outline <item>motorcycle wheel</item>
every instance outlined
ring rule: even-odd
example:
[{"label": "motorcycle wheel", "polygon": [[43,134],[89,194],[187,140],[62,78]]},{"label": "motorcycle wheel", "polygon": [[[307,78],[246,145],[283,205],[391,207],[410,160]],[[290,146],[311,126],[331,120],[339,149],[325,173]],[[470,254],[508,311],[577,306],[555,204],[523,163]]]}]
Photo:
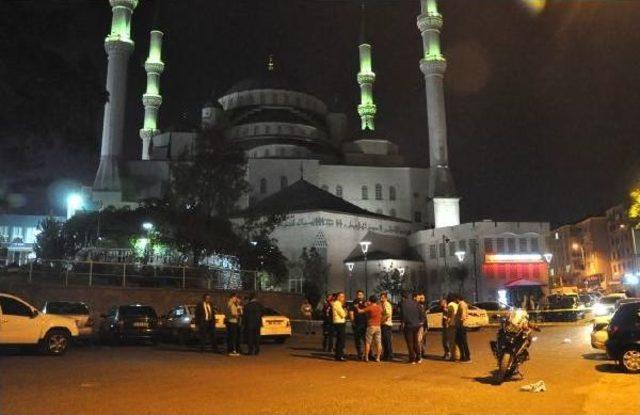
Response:
[{"label": "motorcycle wheel", "polygon": [[511,362],[511,357],[510,353],[504,353],[501,357],[499,364],[498,370],[496,374],[496,383],[500,385],[504,381],[510,366]]}]

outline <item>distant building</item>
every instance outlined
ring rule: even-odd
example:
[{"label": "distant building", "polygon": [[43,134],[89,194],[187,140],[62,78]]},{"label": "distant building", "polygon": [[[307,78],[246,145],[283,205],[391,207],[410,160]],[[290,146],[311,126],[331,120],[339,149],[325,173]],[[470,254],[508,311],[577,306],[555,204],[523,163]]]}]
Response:
[{"label": "distant building", "polygon": [[463,267],[469,272],[463,286],[463,294],[472,300],[475,296],[475,282],[476,276],[478,281],[478,300],[497,300],[499,296],[498,291],[508,288],[510,283],[518,281],[543,287],[547,285],[548,267],[545,257],[547,251],[546,240],[549,230],[549,224],[544,222],[505,222],[484,221],[465,223],[455,226],[425,230],[414,233],[409,238],[409,245],[415,249],[423,259],[428,279],[428,290],[431,297],[446,295],[449,291],[458,291],[458,282],[447,276],[451,268]]},{"label": "distant building", "polygon": [[640,277],[640,265],[639,260],[640,250],[638,245],[640,242],[639,230],[633,228],[627,214],[626,206],[622,204],[611,208],[606,211],[607,226],[609,241],[611,273],[611,284],[615,285],[619,285],[625,282],[625,277],[631,276]]},{"label": "distant building", "polygon": [[[11,264],[22,265],[28,262],[34,252],[34,247],[38,233],[38,228],[41,221],[48,217],[47,215],[0,214],[0,265],[9,265]],[[58,221],[63,222],[67,219],[63,217],[53,217]]]}]

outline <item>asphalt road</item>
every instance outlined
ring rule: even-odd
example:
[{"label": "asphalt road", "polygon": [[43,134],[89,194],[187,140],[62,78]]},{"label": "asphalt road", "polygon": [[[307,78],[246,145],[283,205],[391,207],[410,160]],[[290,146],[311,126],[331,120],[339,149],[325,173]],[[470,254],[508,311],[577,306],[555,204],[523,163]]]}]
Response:
[{"label": "asphalt road", "polygon": [[[428,351],[433,357],[420,365],[409,365],[400,361],[391,363],[334,362],[330,357],[317,349],[321,337],[297,335],[284,345],[264,344],[260,356],[231,357],[197,352],[188,347],[170,345],[109,347],[105,346],[77,347],[62,357],[17,354],[5,351],[0,356],[0,414],[245,414],[266,413],[325,414],[340,413],[391,414],[640,414],[640,376],[620,373],[615,366],[589,345],[589,326],[546,327],[531,348],[532,359],[522,368],[526,379],[508,382],[498,387],[491,384],[491,372],[496,366],[488,345],[495,329],[485,329],[469,334],[473,362],[469,364],[453,363],[440,360],[440,332],[430,333]],[[549,389],[542,393],[520,392],[519,386],[543,379]],[[406,352],[398,335],[395,351]],[[353,342],[349,339],[347,352],[354,353]]]}]

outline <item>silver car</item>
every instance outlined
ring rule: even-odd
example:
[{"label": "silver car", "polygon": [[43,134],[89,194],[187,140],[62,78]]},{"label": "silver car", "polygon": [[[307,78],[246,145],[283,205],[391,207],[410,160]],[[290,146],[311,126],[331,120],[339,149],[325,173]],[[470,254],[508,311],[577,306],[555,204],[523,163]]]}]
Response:
[{"label": "silver car", "polygon": [[47,301],[42,308],[42,312],[46,314],[58,315],[70,318],[75,320],[79,333],[79,339],[90,339],[93,334],[93,319],[91,316],[91,310],[87,304],[80,302],[58,301]]},{"label": "silver car", "polygon": [[[165,315],[160,317],[160,328],[163,339],[171,341],[177,341],[182,344],[195,340],[197,337],[197,329],[195,323],[195,304],[182,304],[174,307]],[[216,311],[215,320],[216,331],[220,333],[225,331],[225,315]]]}]

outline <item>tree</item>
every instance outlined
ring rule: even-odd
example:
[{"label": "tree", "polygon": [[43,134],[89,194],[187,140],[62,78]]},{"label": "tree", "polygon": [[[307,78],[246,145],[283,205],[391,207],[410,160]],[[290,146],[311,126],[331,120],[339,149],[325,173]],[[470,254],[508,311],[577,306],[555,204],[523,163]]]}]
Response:
[{"label": "tree", "polygon": [[631,191],[629,195],[630,199],[630,207],[628,213],[629,218],[631,219],[635,226],[633,227],[640,228],[640,185]]},{"label": "tree", "polygon": [[155,213],[159,218],[158,230],[161,240],[179,251],[190,254],[191,262],[196,265],[203,256],[217,253],[224,254],[233,254],[244,242],[242,237],[236,233],[230,219],[231,215],[238,212],[237,202],[249,190],[249,185],[246,181],[246,161],[244,153],[240,147],[226,141],[218,129],[208,128],[199,133],[196,139],[196,148],[192,160],[174,163],[171,169],[171,176],[169,188],[165,198],[147,201],[144,206]]},{"label": "tree", "polygon": [[328,292],[328,276],[329,268],[325,260],[315,247],[308,249],[305,247],[302,251],[300,258],[303,265],[303,294],[309,299],[310,303],[314,305],[318,303],[322,296],[322,287],[324,287],[324,291]]},{"label": "tree", "polygon": [[63,234],[63,224],[52,217],[47,217],[40,222],[38,226],[39,233],[36,238],[36,242],[34,248],[37,257],[43,259],[61,259],[65,257],[65,250]]},{"label": "tree", "polygon": [[275,286],[282,285],[286,280],[288,276],[287,259],[282,253],[277,245],[277,241],[264,234],[254,240],[245,242],[237,254],[239,260],[243,268],[249,270],[262,271],[269,274],[270,283]]},{"label": "tree", "polygon": [[397,268],[385,270],[380,274],[380,281],[378,285],[375,289],[375,293],[388,292],[392,298],[397,298],[401,295],[404,288],[404,279],[400,272]]},{"label": "tree", "polygon": [[458,283],[458,293],[462,293],[465,282],[469,275],[469,271],[467,267],[455,267],[450,269],[449,274],[450,272],[450,277]]}]

